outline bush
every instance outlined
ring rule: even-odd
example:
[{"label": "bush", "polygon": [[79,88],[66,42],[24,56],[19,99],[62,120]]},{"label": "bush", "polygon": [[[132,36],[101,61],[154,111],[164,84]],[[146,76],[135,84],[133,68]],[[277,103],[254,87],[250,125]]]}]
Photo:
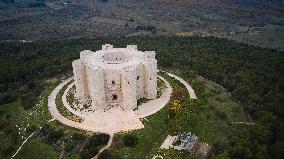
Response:
[{"label": "bush", "polygon": [[222,120],[226,120],[227,118],[227,114],[225,112],[221,111],[215,111],[216,116],[220,119]]},{"label": "bush", "polygon": [[130,147],[134,147],[138,142],[138,138],[134,135],[125,135],[123,138],[123,144],[124,142],[125,146]]},{"label": "bush", "polygon": [[105,145],[106,145],[110,137],[108,134],[107,134],[101,133],[103,134],[94,135],[90,138],[88,142],[84,145],[83,150],[84,151],[81,151],[80,155],[82,159],[89,159],[93,157],[97,154],[99,150],[98,146]]},{"label": "bush", "polygon": [[71,139],[69,138],[65,138],[65,141],[63,142],[67,143],[65,145],[65,150],[67,153],[70,152],[79,145],[85,140],[85,136],[83,134],[79,133],[75,133],[73,134]]},{"label": "bush", "polygon": [[27,133],[30,134],[34,132],[38,129],[40,129],[34,125],[30,125],[27,129]]},{"label": "bush", "polygon": [[35,104],[37,98],[30,94],[25,94],[20,97],[21,105],[25,110],[32,108]]},{"label": "bush", "polygon": [[98,153],[99,149],[96,147],[90,147],[84,146],[84,147],[81,152],[80,155],[81,159],[89,159],[93,157]]},{"label": "bush", "polygon": [[95,147],[103,145],[106,145],[108,142],[110,136],[107,134],[102,133],[102,134],[95,135],[90,138],[90,144]]},{"label": "bush", "polygon": [[3,120],[0,120],[0,131],[6,128],[8,125],[7,121]]},{"label": "bush", "polygon": [[1,93],[0,96],[0,104],[4,104],[13,102],[17,100],[17,98],[14,94],[8,93]]},{"label": "bush", "polygon": [[7,147],[1,152],[3,156],[8,156],[15,152],[16,148],[15,146],[11,145]]},{"label": "bush", "polygon": [[49,133],[47,139],[48,141],[46,142],[51,143],[56,143],[62,136],[63,138],[64,133],[63,129],[55,129]]},{"label": "bush", "polygon": [[99,156],[98,159],[121,159],[119,157],[115,155],[109,150],[107,150],[103,151]]}]

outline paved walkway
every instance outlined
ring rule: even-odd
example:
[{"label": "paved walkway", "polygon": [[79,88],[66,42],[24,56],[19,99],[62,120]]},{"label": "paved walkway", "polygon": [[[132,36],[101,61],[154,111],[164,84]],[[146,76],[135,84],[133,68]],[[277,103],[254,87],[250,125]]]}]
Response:
[{"label": "paved walkway", "polygon": [[174,78],[179,81],[183,84],[185,85],[186,89],[187,89],[190,96],[190,99],[197,99],[196,95],[194,91],[190,85],[189,86],[188,82],[177,76],[173,74],[166,72],[166,74]]},{"label": "paved walkway", "polygon": [[170,85],[163,77],[159,76],[158,77],[165,82],[166,88],[163,92],[159,99],[151,100],[149,102],[141,104],[135,112],[135,113],[139,118],[143,118],[153,114],[157,112],[163,108],[170,100],[171,92],[172,94],[172,89]]},{"label": "paved walkway", "polygon": [[[84,130],[96,132],[100,132],[110,134],[110,138],[107,145],[100,150],[97,155],[91,159],[97,159],[100,153],[109,148],[112,142],[114,133],[144,128],[144,126],[139,118],[144,118],[157,112],[165,106],[170,100],[172,89],[169,83],[162,77],[157,76],[166,83],[166,89],[162,91],[162,95],[159,98],[140,105],[138,110],[134,111],[123,111],[119,107],[111,109],[105,112],[101,111],[97,111],[91,114],[82,113],[72,109],[68,103],[66,98],[68,90],[71,89],[74,84],[74,82],[70,84],[63,94],[62,99],[63,105],[71,112],[75,115],[82,117],[85,120],[81,123],[73,121],[61,115],[56,106],[56,97],[60,90],[68,83],[74,78],[72,77],[68,78],[61,83],[53,90],[48,99],[48,107],[51,114],[55,119],[64,124],[73,127]],[[197,99],[194,91],[188,83],[181,78],[171,73],[166,73],[170,76],[178,80],[185,85],[187,89],[191,99]]]},{"label": "paved walkway", "polygon": [[72,83],[68,85],[67,89],[65,90],[63,95],[62,96],[62,102],[65,107],[71,112],[74,114],[83,118],[85,118],[86,114],[85,116],[84,113],[79,111],[77,111],[72,108],[71,107],[67,101],[67,95],[68,91],[72,88],[75,83],[76,82],[72,82]]},{"label": "paved walkway", "polygon": [[63,103],[66,108],[75,115],[82,117],[85,120],[81,123],[79,123],[68,119],[60,114],[56,107],[55,99],[59,91],[68,83],[74,78],[71,77],[59,84],[52,92],[48,100],[48,104],[49,110],[52,116],[62,123],[69,126],[89,131],[108,133],[108,134],[144,128],[144,126],[139,118],[143,118],[150,115],[155,113],[161,109],[169,102],[172,89],[170,85],[164,78],[160,77],[165,82],[167,87],[162,94],[160,98],[151,101],[147,103],[142,104],[137,112],[131,111],[124,111],[119,108],[113,108],[105,112],[101,111],[97,111],[91,114],[89,114],[78,112],[71,108],[66,99],[67,92],[71,88],[73,83],[69,85],[67,90],[65,90],[62,100]]},{"label": "paved walkway", "polygon": [[[48,99],[48,104],[49,110],[51,114],[55,119],[64,124],[73,127],[89,131],[106,133],[110,134],[125,131],[127,131],[144,128],[144,126],[139,118],[143,118],[155,113],[161,109],[170,101],[170,97],[172,92],[172,89],[169,83],[162,77],[157,76],[166,83],[166,89],[162,93],[159,99],[152,100],[139,106],[138,110],[134,111],[128,110],[130,111],[124,111],[119,107],[111,109],[105,112],[103,111],[96,111],[93,113],[82,113],[75,110],[71,108],[66,99],[67,92],[75,83],[70,84],[63,94],[62,101],[65,107],[71,112],[75,115],[82,117],[85,120],[81,123],[70,120],[59,113],[56,107],[56,97],[59,91],[68,83],[74,78],[72,77],[68,78],[57,86],[52,92]],[[195,95],[194,91],[188,83],[181,78],[173,74],[167,73],[169,76],[173,77],[178,80],[185,85],[187,89],[191,99],[196,99],[196,95]]]}]

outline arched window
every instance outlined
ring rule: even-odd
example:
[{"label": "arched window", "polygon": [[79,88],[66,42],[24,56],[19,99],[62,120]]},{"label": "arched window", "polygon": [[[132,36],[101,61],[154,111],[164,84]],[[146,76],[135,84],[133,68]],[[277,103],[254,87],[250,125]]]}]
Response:
[{"label": "arched window", "polygon": [[139,78],[141,77],[137,76],[137,80],[139,80]]},{"label": "arched window", "polygon": [[112,84],[115,84],[115,81],[113,79]]}]

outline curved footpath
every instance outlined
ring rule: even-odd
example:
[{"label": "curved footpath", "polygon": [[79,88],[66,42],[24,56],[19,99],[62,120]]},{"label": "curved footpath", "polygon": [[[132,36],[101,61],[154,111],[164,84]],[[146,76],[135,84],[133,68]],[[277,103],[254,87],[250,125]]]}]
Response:
[{"label": "curved footpath", "polygon": [[172,88],[168,81],[166,81],[163,77],[159,76],[158,76],[165,84],[166,85],[166,89],[165,89],[160,97],[154,100],[150,100],[149,102],[141,104],[138,108],[138,110],[134,111],[136,115],[140,118],[144,118],[157,112],[163,108],[170,100],[170,97],[172,92]]},{"label": "curved footpath", "polygon": [[56,107],[56,97],[59,91],[68,83],[74,78],[71,77],[59,84],[52,92],[48,100],[48,104],[49,110],[52,116],[62,123],[69,126],[89,131],[98,132],[108,133],[109,134],[124,131],[128,131],[137,129],[144,128],[144,126],[139,118],[143,118],[150,115],[155,113],[161,109],[169,102],[172,89],[170,85],[163,77],[158,77],[163,80],[166,84],[167,88],[163,92],[160,98],[152,100],[147,103],[142,104],[137,111],[124,111],[119,108],[114,108],[106,112],[100,111],[95,112],[91,114],[87,114],[78,112],[72,109],[66,100],[66,96],[68,91],[73,85],[73,83],[69,85],[67,90],[65,90],[62,100],[63,103],[66,108],[75,115],[82,117],[84,121],[80,123],[68,119],[60,114]]},{"label": "curved footpath", "polygon": [[[71,112],[75,115],[82,117],[85,120],[81,123],[70,120],[62,115],[60,113],[57,109],[56,104],[56,97],[59,91],[68,83],[74,78],[72,77],[68,78],[57,86],[52,92],[48,99],[48,104],[49,110],[51,114],[55,119],[64,124],[73,127],[89,131],[98,132],[109,133],[113,133],[138,129],[143,128],[144,126],[139,118],[144,118],[155,113],[161,109],[170,101],[170,97],[172,92],[172,89],[169,83],[162,77],[157,76],[166,83],[166,88],[163,92],[160,98],[154,100],[150,100],[150,101],[139,106],[138,110],[134,111],[128,110],[130,111],[124,111],[119,108],[114,108],[106,112],[101,111],[97,111],[91,114],[82,113],[74,110],[70,106],[67,101],[66,96],[68,91],[75,83],[70,84],[63,94],[62,101],[65,107]],[[174,78],[184,84],[187,89],[191,99],[196,99],[196,96],[192,88],[186,81],[179,77],[173,74],[165,72],[166,74]]]},{"label": "curved footpath", "polygon": [[72,83],[68,85],[67,89],[65,90],[63,95],[62,96],[62,102],[64,106],[68,109],[68,111],[72,112],[73,114],[83,118],[85,118],[85,115],[81,112],[77,111],[72,108],[71,107],[67,101],[67,95],[68,91],[72,88],[75,83],[76,82],[72,82]]},{"label": "curved footpath", "polygon": [[[85,120],[81,123],[70,120],[65,117],[61,115],[56,106],[56,97],[60,90],[74,78],[72,77],[68,78],[58,85],[52,92],[48,98],[48,107],[51,114],[54,118],[47,122],[47,123],[54,120],[57,120],[62,123],[69,126],[89,131],[100,132],[106,133],[110,135],[110,138],[107,145],[100,150],[96,156],[91,159],[97,159],[99,154],[110,147],[113,139],[114,132],[126,131],[143,128],[144,126],[139,119],[146,117],[155,113],[164,107],[170,100],[172,89],[170,85],[163,77],[159,76],[159,78],[163,80],[166,84],[166,88],[163,92],[160,98],[141,104],[136,112],[132,111],[110,110],[108,113],[104,112],[97,112],[92,116],[87,116],[84,114],[73,110],[67,102],[66,97],[68,90],[74,85],[73,81],[64,92],[62,99],[63,104],[69,111],[78,116],[85,118]],[[181,78],[173,74],[166,72],[166,74],[178,80],[185,85],[187,89],[191,99],[196,99],[196,96],[191,86],[185,81]],[[17,151],[11,158],[14,158],[18,153],[26,142],[30,138],[36,133],[34,132],[25,140]],[[105,127],[106,123],[111,122],[105,119],[112,119],[112,124],[110,125],[115,125],[115,127],[109,127]],[[115,119],[122,123],[113,122]],[[124,119],[122,121],[118,120],[122,118]],[[99,119],[101,120],[95,120],[95,118]],[[98,115],[102,113],[104,115]],[[113,114],[116,113],[116,115]]]},{"label": "curved footpath", "polygon": [[[110,138],[107,145],[101,149],[97,155],[93,159],[97,158],[101,152],[110,147],[112,142],[114,133],[123,131],[127,131],[144,128],[144,126],[139,118],[143,118],[147,116],[151,115],[155,113],[164,107],[170,100],[172,89],[169,83],[162,77],[157,76],[166,83],[166,89],[162,93],[161,97],[159,98],[140,105],[137,111],[124,111],[119,108],[113,108],[106,112],[98,111],[88,115],[84,113],[78,112],[72,109],[68,103],[66,98],[68,90],[75,84],[72,82],[64,92],[62,99],[63,105],[71,112],[75,115],[79,116],[84,118],[84,121],[81,123],[70,120],[62,115],[60,113],[57,109],[56,104],[56,97],[60,90],[71,81],[73,77],[68,78],[57,86],[52,92],[48,98],[48,107],[51,114],[54,118],[63,124],[80,129],[89,131],[105,133],[110,134]],[[173,74],[165,72],[166,74],[174,78],[184,84],[187,89],[191,99],[196,99],[196,96],[192,88],[186,81],[179,77]]]},{"label": "curved footpath", "polygon": [[[146,103],[141,104],[138,108],[138,110],[134,111],[138,118],[143,118],[153,114],[157,112],[161,109],[170,101],[170,97],[172,92],[172,89],[170,85],[163,77],[159,76],[158,76],[165,84],[166,85],[166,89],[165,89],[160,97],[154,100],[151,100]],[[71,112],[76,115],[83,118],[87,118],[91,116],[94,116],[95,112],[93,113],[84,113],[77,111],[72,108],[71,107],[67,101],[67,94],[69,90],[73,87],[74,83],[73,81],[71,84],[69,84],[62,97],[62,101],[64,106]]]},{"label": "curved footpath", "polygon": [[168,72],[165,72],[166,74],[174,78],[179,81],[183,84],[185,85],[186,89],[187,89],[190,96],[190,99],[197,99],[196,95],[194,91],[190,85],[189,86],[188,82],[177,76]]}]

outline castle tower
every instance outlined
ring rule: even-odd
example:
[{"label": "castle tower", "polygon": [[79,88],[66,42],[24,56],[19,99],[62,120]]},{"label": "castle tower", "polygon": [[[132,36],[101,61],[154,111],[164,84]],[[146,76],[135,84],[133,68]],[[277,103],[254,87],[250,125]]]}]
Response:
[{"label": "castle tower", "polygon": [[86,71],[86,67],[83,61],[79,59],[72,62],[72,64],[74,77],[76,89],[76,94],[77,98],[82,99],[88,98],[87,97],[89,93],[88,91]]},{"label": "castle tower", "polygon": [[136,108],[137,106],[137,102],[136,85],[136,78],[137,74],[136,73],[136,69],[131,67],[126,67],[128,68],[123,68],[121,76],[122,86],[122,94],[123,98],[124,98],[122,107],[125,109],[129,109],[132,110]]},{"label": "castle tower", "polygon": [[119,107],[125,110],[132,110],[137,108],[137,100],[141,98],[155,99],[157,95],[157,62],[154,51],[147,51],[143,52],[137,50],[137,45],[129,45],[125,48],[113,48],[113,46],[109,44],[102,45],[102,50],[94,52],[87,50],[80,52],[80,59],[76,60],[72,62],[75,83],[76,87],[76,96],[80,99],[90,98],[92,101],[92,109],[97,110],[105,110],[114,107]]},{"label": "castle tower", "polygon": [[104,71],[102,68],[91,66],[93,65],[87,65],[87,76],[89,93],[92,101],[92,108],[95,110],[105,107],[105,94],[104,75]]}]

